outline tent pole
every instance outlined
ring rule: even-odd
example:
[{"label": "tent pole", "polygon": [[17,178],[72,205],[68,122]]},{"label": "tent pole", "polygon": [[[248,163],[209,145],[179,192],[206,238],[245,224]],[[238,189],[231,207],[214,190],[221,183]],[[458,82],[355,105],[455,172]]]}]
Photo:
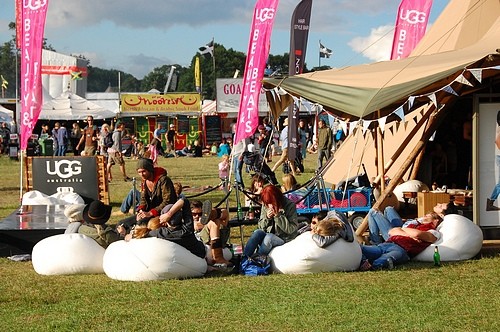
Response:
[{"label": "tent pole", "polygon": [[[372,208],[377,209],[381,206],[390,193],[392,193],[395,188],[399,183],[403,176],[412,165],[415,159],[425,146],[427,141],[432,135],[446,113],[442,112],[442,107],[434,112],[430,111],[426,113],[432,113],[435,115],[429,118],[428,127],[424,131],[421,138],[412,151],[406,160],[395,175],[393,179],[391,179],[385,191],[383,191],[378,201],[376,201]],[[361,225],[357,228],[356,233],[359,242],[364,242],[361,236],[366,230],[368,225],[366,215]]]},{"label": "tent pole", "polygon": [[[403,142],[401,143],[399,147],[394,153],[387,163],[384,168],[385,174],[390,169],[401,154],[406,148],[406,147],[416,134],[427,121],[430,116],[433,112],[428,109],[417,124],[407,136]],[[377,184],[381,182],[381,177],[377,176],[373,183]]]}]

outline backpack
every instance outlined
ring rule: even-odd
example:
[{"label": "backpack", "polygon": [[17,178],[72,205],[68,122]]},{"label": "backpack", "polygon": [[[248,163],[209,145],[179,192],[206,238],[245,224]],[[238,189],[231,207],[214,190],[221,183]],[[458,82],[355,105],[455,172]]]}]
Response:
[{"label": "backpack", "polygon": [[114,143],[113,141],[112,134],[109,134],[104,137],[103,142],[104,146],[110,148],[108,147],[112,147]]},{"label": "backpack", "polygon": [[339,128],[336,133],[336,134],[334,138],[335,142],[337,142],[345,139],[345,135],[342,129]]}]

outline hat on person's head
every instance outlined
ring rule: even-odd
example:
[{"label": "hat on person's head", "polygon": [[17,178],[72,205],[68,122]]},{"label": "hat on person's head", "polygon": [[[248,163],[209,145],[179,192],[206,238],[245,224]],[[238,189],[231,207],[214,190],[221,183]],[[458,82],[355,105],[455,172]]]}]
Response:
[{"label": "hat on person's head", "polygon": [[109,219],[111,214],[112,207],[109,205],[107,205],[98,200],[94,200],[84,208],[83,213],[83,221],[93,224],[102,225],[106,223]]},{"label": "hat on person's head", "polygon": [[72,204],[65,207],[64,214],[68,219],[69,224],[70,223],[75,222],[79,222],[83,220],[83,211],[86,205],[82,204]]},{"label": "hat on person's head", "polygon": [[289,125],[288,118],[285,118],[284,123],[283,121],[283,126],[288,126]]},{"label": "hat on person's head", "polygon": [[170,128],[174,128],[176,126],[174,124],[170,124]]},{"label": "hat on person's head", "polygon": [[[168,223],[172,226],[175,227],[180,226],[182,223],[182,215],[181,211],[176,211],[171,217]],[[161,210],[161,214],[165,214],[166,213],[173,207],[173,204],[168,204]]]},{"label": "hat on person's head", "polygon": [[151,173],[154,173],[154,165],[152,160],[147,158],[140,158],[137,163],[136,169],[144,169]]}]

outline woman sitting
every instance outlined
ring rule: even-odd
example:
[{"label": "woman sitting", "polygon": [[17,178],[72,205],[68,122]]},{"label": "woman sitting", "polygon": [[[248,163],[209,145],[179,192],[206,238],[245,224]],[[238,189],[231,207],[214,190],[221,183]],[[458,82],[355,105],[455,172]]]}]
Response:
[{"label": "woman sitting", "polygon": [[298,229],[297,214],[295,204],[285,197],[283,195],[279,188],[273,185],[268,185],[262,189],[261,198],[262,204],[260,217],[258,225],[259,229],[255,230],[252,234],[245,247],[244,252],[245,256],[250,257],[254,254],[256,250],[259,255],[266,255],[271,251],[273,247],[279,246],[293,239],[297,236],[297,227]]},{"label": "woman sitting", "polygon": [[284,174],[282,178],[282,191],[286,197],[295,203],[301,201],[303,197],[307,194],[307,190],[304,189],[306,188],[301,188],[296,179],[291,173],[287,173],[289,174]]}]

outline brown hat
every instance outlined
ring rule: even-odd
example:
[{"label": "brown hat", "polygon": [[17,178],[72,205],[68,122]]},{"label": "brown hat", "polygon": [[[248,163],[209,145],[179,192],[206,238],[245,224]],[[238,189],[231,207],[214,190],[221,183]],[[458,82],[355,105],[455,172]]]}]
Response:
[{"label": "brown hat", "polygon": [[84,208],[83,213],[83,220],[88,223],[102,225],[106,223],[109,219],[111,214],[112,207],[110,205],[106,205],[98,200],[94,200]]},{"label": "brown hat", "polygon": [[151,173],[154,173],[154,165],[152,160],[147,158],[140,158],[137,163],[136,169],[144,169]]}]

